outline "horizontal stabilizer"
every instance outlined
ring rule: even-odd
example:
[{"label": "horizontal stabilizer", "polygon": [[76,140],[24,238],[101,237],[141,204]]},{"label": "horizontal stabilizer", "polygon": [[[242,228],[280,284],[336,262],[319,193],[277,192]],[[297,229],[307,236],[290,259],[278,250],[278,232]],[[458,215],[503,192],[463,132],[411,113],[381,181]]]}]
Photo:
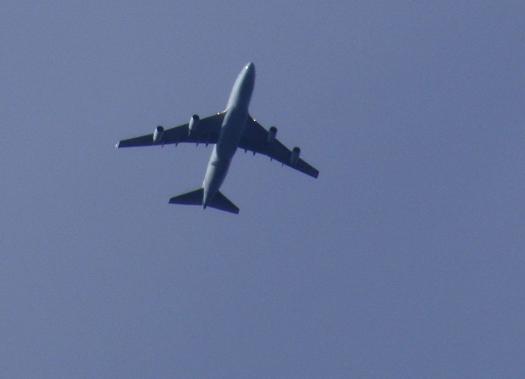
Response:
[{"label": "horizontal stabilizer", "polygon": [[196,205],[202,205],[203,197],[203,192],[204,192],[202,188],[183,194],[173,197],[169,200],[169,203],[173,204]]},{"label": "horizontal stabilizer", "polygon": [[228,199],[220,192],[218,191],[213,198],[207,205],[214,208],[228,212],[236,214],[240,213],[239,212],[239,208]]},{"label": "horizontal stabilizer", "polygon": [[[199,189],[183,194],[173,197],[169,201],[170,204],[197,205],[203,206],[203,196],[204,192],[203,188],[199,188]],[[228,199],[220,192],[217,192],[212,199],[207,201],[207,206],[224,211],[236,214],[240,213],[239,212],[239,208]]]}]

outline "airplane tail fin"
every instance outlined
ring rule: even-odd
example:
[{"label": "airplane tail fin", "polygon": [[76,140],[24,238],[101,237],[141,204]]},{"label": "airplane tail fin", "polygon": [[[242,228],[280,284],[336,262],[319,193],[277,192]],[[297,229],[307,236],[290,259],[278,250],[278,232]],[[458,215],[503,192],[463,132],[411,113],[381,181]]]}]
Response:
[{"label": "airplane tail fin", "polygon": [[219,191],[217,191],[213,198],[207,205],[214,208],[228,212],[236,214],[240,213],[239,212],[239,208]]},{"label": "airplane tail fin", "polygon": [[197,205],[202,205],[203,199],[203,195],[204,191],[203,188],[199,188],[199,189],[170,198],[169,203],[172,204]]},{"label": "airplane tail fin", "polygon": [[[170,204],[197,205],[203,205],[203,196],[204,192],[203,188],[199,188],[199,189],[173,197],[169,201]],[[218,191],[211,200],[208,201],[207,206],[231,213],[238,214],[240,209],[228,199],[220,192]]]}]

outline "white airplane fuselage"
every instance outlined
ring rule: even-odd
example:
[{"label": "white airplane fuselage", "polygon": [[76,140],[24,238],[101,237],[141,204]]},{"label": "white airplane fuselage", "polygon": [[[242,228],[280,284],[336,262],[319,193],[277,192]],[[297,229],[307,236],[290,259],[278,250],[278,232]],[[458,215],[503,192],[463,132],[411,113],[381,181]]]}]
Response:
[{"label": "white airplane fuselage", "polygon": [[218,140],[212,151],[206,171],[203,183],[203,207],[206,208],[207,204],[212,200],[222,184],[227,174],[232,159],[236,151],[245,127],[248,116],[248,109],[254,87],[255,79],[255,68],[253,63],[250,63],[242,69],[235,82],[228,101]]}]

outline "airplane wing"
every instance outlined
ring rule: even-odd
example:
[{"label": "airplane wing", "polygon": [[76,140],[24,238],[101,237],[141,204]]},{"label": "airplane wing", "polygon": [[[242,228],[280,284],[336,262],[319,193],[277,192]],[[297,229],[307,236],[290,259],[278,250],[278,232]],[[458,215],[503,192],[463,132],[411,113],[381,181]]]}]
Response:
[{"label": "airplane wing", "polygon": [[278,161],[285,165],[295,169],[315,178],[319,176],[319,171],[299,157],[300,150],[297,148],[290,150],[280,142],[277,138],[273,138],[276,132],[275,128],[273,134],[256,121],[250,115],[244,133],[239,144],[239,148],[262,154]]},{"label": "airplane wing", "polygon": [[155,129],[154,133],[119,141],[116,146],[117,148],[162,145],[168,144],[189,143],[209,143],[213,144],[217,142],[225,112],[222,112],[199,120],[190,132],[188,123],[165,130],[160,126]]}]

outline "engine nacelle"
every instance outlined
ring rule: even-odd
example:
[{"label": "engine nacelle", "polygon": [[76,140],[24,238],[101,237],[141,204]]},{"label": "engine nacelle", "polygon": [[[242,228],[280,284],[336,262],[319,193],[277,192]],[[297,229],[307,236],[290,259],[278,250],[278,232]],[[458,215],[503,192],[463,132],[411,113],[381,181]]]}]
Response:
[{"label": "engine nacelle", "polygon": [[298,147],[294,147],[291,154],[290,159],[290,163],[292,166],[296,165],[299,159],[300,155],[300,148]]},{"label": "engine nacelle", "polygon": [[276,136],[277,132],[277,128],[274,126],[271,126],[267,135],[267,143],[269,143],[273,142]]},{"label": "engine nacelle", "polygon": [[156,143],[160,143],[162,140],[164,136],[164,128],[161,126],[157,126],[154,131],[153,134],[153,142]]},{"label": "engine nacelle", "polygon": [[192,131],[196,129],[198,126],[200,119],[198,115],[194,114],[190,119],[188,129],[188,136],[191,135]]}]

